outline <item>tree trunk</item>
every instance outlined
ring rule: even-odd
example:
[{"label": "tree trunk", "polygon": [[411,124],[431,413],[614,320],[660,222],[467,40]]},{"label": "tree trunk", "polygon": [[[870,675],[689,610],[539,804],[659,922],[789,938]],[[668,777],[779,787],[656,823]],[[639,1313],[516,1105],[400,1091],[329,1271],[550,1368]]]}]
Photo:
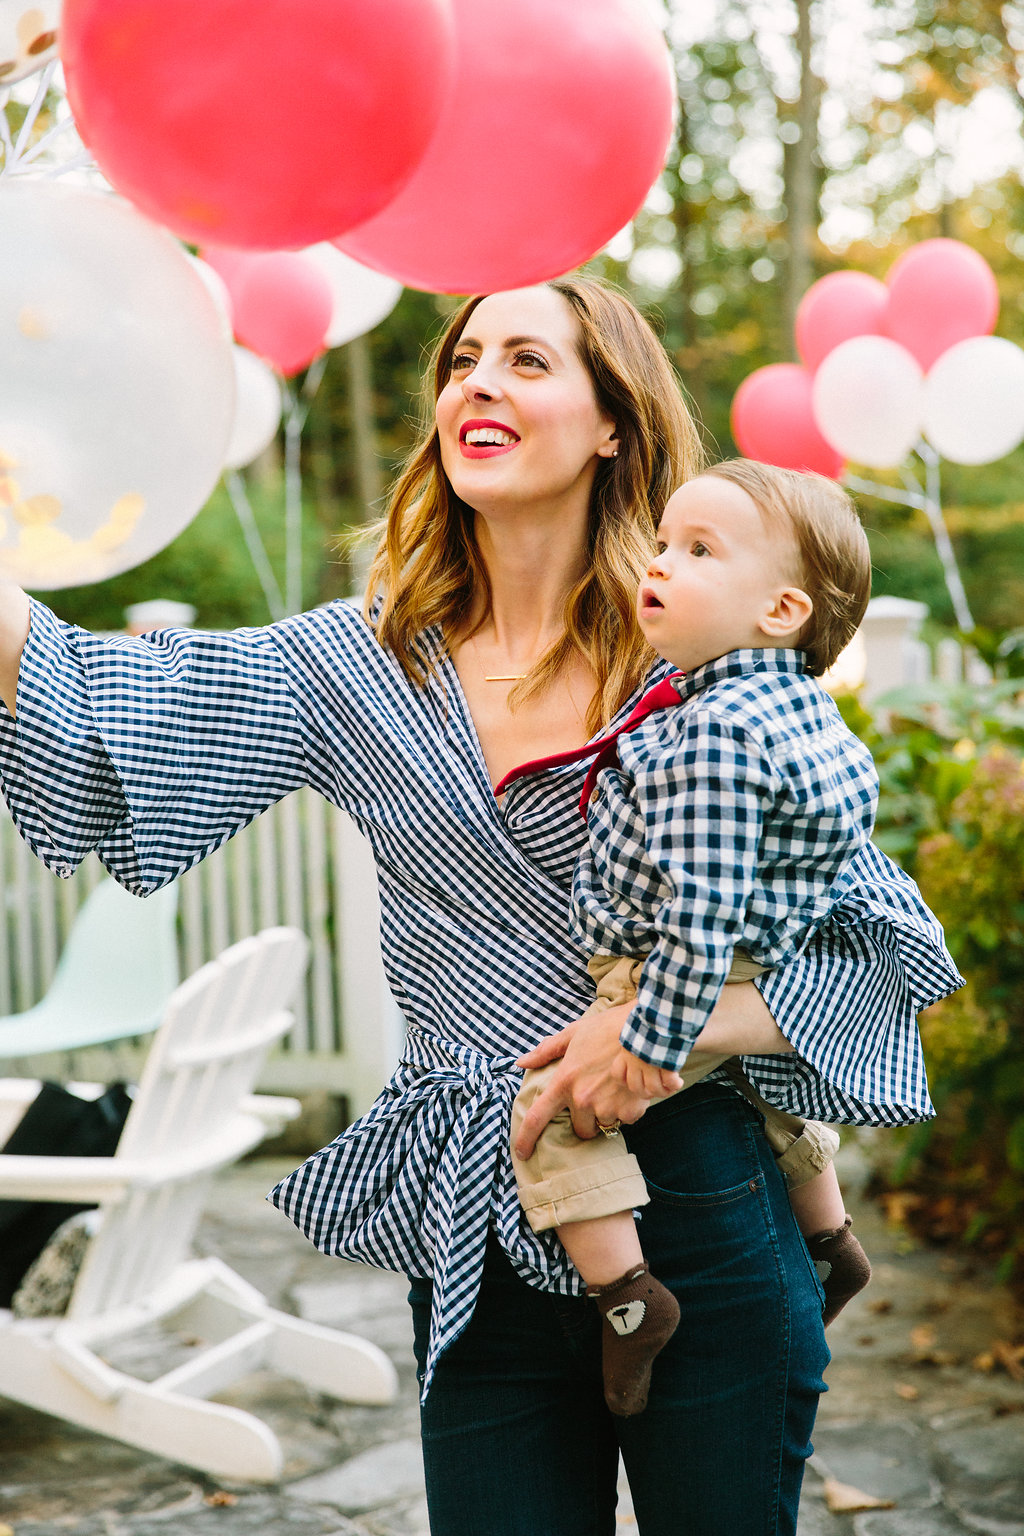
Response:
[{"label": "tree trunk", "polygon": [[[347,345],[349,409],[352,434],[356,497],[364,524],[370,523],[380,512],[379,504],[383,493],[383,479],[377,450],[370,350],[367,336],[354,337]],[[352,545],[349,554],[354,591],[361,592],[365,586],[372,550],[361,540]]]},{"label": "tree trunk", "polygon": [[812,0],[795,0],[797,15],[796,43],[799,60],[800,78],[796,120],[798,135],[794,142],[786,145],[784,155],[784,176],[787,236],[789,254],[785,298],[785,317],[791,337],[799,301],[813,280],[819,208],[819,181],[817,168],[818,126],[823,84],[812,69],[813,30],[812,25]]}]

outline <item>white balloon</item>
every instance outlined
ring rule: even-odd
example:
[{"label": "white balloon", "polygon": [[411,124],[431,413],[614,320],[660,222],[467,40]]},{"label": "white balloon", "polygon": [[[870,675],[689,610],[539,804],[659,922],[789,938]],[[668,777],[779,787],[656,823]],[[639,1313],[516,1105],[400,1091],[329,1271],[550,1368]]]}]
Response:
[{"label": "white balloon", "polygon": [[921,434],[923,407],[923,372],[909,351],[887,337],[866,335],[849,338],[826,356],[814,377],[812,401],[817,426],[830,444],[848,460],[878,469],[899,466],[906,458]]},{"label": "white balloon", "polygon": [[235,344],[233,352],[236,375],[236,402],[235,415],[225,460],[225,468],[238,469],[250,463],[266,449],[276,434],[282,411],[281,389],[276,375],[265,362],[247,349]]},{"label": "white balloon", "polygon": [[957,463],[975,465],[991,462],[1011,452],[1024,439],[1024,351],[1008,340],[988,335],[969,338],[949,348],[933,365],[924,384],[924,432],[939,455]]},{"label": "white balloon", "polygon": [[233,341],[233,329],[231,300],[227,286],[221,276],[210,264],[198,257],[186,252],[193,267],[214,299],[221,317],[223,334],[229,342]]},{"label": "white balloon", "polygon": [[37,0],[33,5],[21,0],[0,0],[0,87],[5,87],[38,71],[57,54],[56,36],[61,10],[60,0]]},{"label": "white balloon", "polygon": [[98,581],[141,563],[169,543],[204,505],[220,475],[234,411],[234,368],[218,308],[178,242],[114,195],[28,178],[0,183],[0,494],[0,574],[31,588],[51,589]]},{"label": "white balloon", "polygon": [[402,285],[390,277],[361,265],[329,243],[321,243],[304,249],[302,254],[312,260],[327,279],[331,287],[334,305],[331,323],[325,338],[327,347],[339,346],[371,330],[393,310],[402,292]]}]

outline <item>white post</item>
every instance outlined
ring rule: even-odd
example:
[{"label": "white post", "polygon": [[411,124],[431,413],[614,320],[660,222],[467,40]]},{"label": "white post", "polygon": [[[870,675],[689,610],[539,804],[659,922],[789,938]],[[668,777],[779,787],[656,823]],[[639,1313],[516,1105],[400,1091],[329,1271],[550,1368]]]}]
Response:
[{"label": "white post", "polygon": [[919,628],[930,611],[925,603],[883,595],[870,601],[861,627],[866,653],[864,700],[866,704],[885,692],[909,683],[926,681],[930,671],[929,649],[918,637]]}]

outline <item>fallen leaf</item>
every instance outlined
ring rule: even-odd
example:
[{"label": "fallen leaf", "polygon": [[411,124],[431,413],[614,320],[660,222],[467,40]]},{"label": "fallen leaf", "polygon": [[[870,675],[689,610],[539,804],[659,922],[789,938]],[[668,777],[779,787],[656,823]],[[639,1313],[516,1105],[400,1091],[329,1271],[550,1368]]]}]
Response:
[{"label": "fallen leaf", "polygon": [[868,1303],[868,1309],[874,1313],[881,1315],[891,1312],[894,1308],[894,1302],[888,1298],[879,1298]]},{"label": "fallen leaf", "polygon": [[988,1351],[985,1351],[974,1357],[971,1362],[973,1368],[981,1372],[988,1373],[994,1369],[996,1363],[994,1354]]},{"label": "fallen leaf", "polygon": [[827,1507],[831,1513],[854,1513],[874,1509],[890,1509],[895,1507],[894,1501],[880,1498],[863,1492],[853,1486],[844,1484],[829,1476],[824,1482],[824,1496]]},{"label": "fallen leaf", "polygon": [[238,1495],[222,1490],[216,1490],[204,1498],[204,1503],[209,1506],[216,1507],[230,1507],[236,1505],[238,1501]]},{"label": "fallen leaf", "polygon": [[934,1328],[926,1324],[913,1328],[910,1333],[910,1341],[916,1351],[930,1351],[936,1343],[936,1334]]},{"label": "fallen leaf", "polygon": [[993,1415],[996,1417],[1002,1417],[1020,1413],[1024,1413],[1024,1402],[1004,1402],[996,1405],[993,1409]]},{"label": "fallen leaf", "polygon": [[887,1222],[891,1226],[898,1227],[904,1225],[907,1216],[923,1204],[923,1196],[905,1191],[891,1191],[881,1196]]},{"label": "fallen leaf", "polygon": [[920,1392],[918,1388],[910,1384],[902,1383],[896,1386],[895,1390],[898,1396],[907,1401],[913,1401],[919,1398]]},{"label": "fallen leaf", "polygon": [[1015,1346],[1001,1340],[995,1340],[991,1347],[995,1360],[1004,1368],[1014,1381],[1023,1382],[1024,1378],[1024,1345]]},{"label": "fallen leaf", "polygon": [[875,1337],[871,1334],[859,1336],[855,1342],[860,1346],[866,1347],[875,1344]]}]

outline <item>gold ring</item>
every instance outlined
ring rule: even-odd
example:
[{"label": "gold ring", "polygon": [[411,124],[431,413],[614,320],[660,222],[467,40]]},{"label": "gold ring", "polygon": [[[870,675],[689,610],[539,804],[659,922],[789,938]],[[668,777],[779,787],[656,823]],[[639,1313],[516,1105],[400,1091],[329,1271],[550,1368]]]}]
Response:
[{"label": "gold ring", "polygon": [[618,1133],[621,1127],[621,1120],[616,1120],[608,1125],[597,1122],[597,1128],[604,1136],[612,1136]]}]

